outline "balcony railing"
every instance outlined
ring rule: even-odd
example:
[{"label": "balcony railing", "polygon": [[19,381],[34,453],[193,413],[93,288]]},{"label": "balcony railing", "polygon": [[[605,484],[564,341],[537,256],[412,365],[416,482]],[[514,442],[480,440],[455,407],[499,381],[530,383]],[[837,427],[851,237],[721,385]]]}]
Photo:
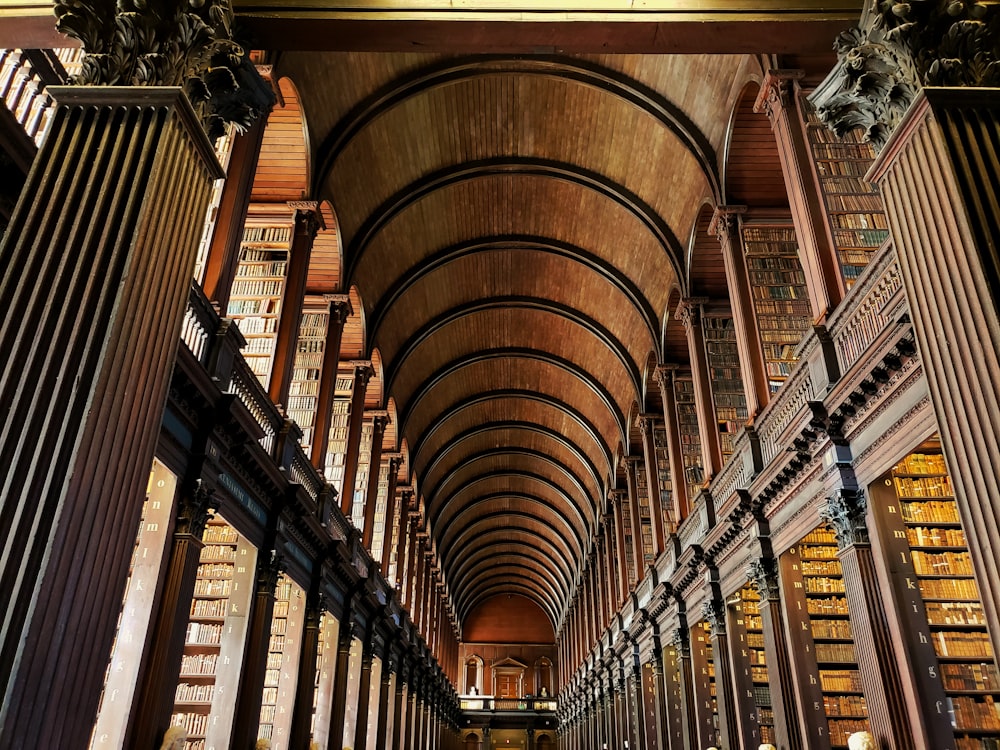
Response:
[{"label": "balcony railing", "polygon": [[472,695],[459,696],[461,710],[479,712],[556,712],[558,708],[557,700],[553,697],[538,697],[526,696],[522,698],[498,698],[494,696]]}]

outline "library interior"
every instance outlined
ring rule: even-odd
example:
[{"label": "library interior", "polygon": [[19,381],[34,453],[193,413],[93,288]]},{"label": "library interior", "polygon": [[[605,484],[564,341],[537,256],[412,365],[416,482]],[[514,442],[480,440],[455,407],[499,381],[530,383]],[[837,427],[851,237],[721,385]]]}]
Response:
[{"label": "library interior", "polygon": [[1000,742],[1000,203],[1000,4],[994,0],[504,0],[286,0],[2,0],[0,17],[0,365],[0,748],[235,750],[998,750]]}]

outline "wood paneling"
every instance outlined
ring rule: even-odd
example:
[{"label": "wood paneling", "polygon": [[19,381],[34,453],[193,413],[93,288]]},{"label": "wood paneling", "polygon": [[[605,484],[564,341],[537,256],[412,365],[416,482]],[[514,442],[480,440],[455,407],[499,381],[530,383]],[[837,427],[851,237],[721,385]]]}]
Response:
[{"label": "wood paneling", "polygon": [[516,595],[508,596],[504,595],[486,600],[472,611],[466,621],[463,633],[464,640],[469,643],[479,642],[502,643],[554,643],[554,633],[543,612],[531,601]]}]

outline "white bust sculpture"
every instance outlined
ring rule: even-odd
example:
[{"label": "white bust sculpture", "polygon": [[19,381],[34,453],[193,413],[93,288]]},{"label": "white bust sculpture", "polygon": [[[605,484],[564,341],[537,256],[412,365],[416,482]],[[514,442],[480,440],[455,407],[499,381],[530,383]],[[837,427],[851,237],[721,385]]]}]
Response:
[{"label": "white bust sculpture", "polygon": [[848,738],[848,746],[849,750],[878,750],[872,735],[868,732],[854,732]]},{"label": "white bust sculpture", "polygon": [[183,750],[187,739],[187,732],[182,727],[176,726],[170,726],[167,730],[164,736],[163,742],[161,746],[161,750]]},{"label": "white bust sculpture", "polygon": [[776,748],[773,744],[767,743],[759,745],[759,750],[776,750]]}]

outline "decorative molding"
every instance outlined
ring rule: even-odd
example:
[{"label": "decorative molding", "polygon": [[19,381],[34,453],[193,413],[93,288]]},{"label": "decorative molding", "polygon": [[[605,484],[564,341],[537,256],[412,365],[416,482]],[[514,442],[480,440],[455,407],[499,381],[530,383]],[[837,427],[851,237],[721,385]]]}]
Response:
[{"label": "decorative molding", "polygon": [[868,0],[859,25],[841,33],[835,44],[839,64],[809,98],[822,121],[839,135],[859,127],[864,129],[866,138],[879,150],[884,146],[923,86],[994,87],[1000,85],[1000,16],[994,3],[963,0],[897,2],[893,0]]},{"label": "decorative molding", "polygon": [[243,131],[274,105],[275,97],[270,85],[261,77],[242,46],[234,41],[232,32],[234,16],[229,0],[118,0],[117,4],[79,0],[57,0],[54,7],[58,31],[80,42],[85,50],[80,72],[73,81],[78,85],[101,86],[175,86],[183,88],[211,139],[220,137],[230,121]]},{"label": "decorative molding", "polygon": [[266,551],[258,558],[257,569],[256,590],[260,593],[274,595],[279,577],[285,570],[284,557],[272,550],[268,555]]},{"label": "decorative molding", "polygon": [[754,113],[765,113],[773,124],[781,112],[794,102],[794,82],[804,77],[804,70],[768,70],[754,105]]},{"label": "decorative molding", "polygon": [[713,597],[703,602],[701,610],[702,617],[709,625],[713,636],[725,637],[726,631],[726,627],[725,608],[722,602]]},{"label": "decorative molding", "polygon": [[869,535],[865,517],[868,503],[862,490],[851,488],[841,488],[828,498],[826,507],[821,510],[820,518],[833,528],[840,549],[844,550],[856,544],[869,544]]}]

